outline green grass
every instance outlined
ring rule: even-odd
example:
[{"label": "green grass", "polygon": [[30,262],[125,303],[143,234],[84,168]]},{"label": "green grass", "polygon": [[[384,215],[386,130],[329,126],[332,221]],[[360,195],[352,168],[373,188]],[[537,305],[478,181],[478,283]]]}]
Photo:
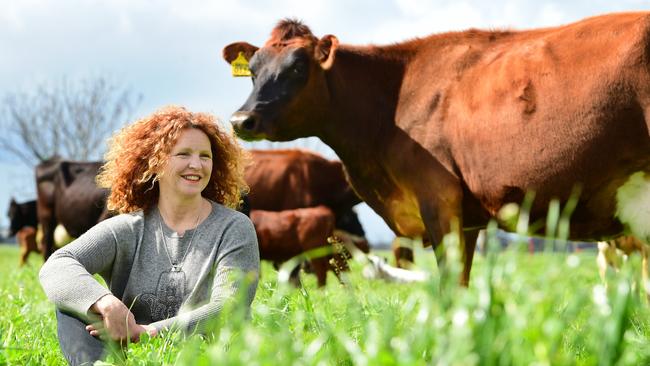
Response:
[{"label": "green grass", "polygon": [[[607,290],[599,281],[594,253],[571,255],[555,253],[530,254],[516,251],[505,251],[484,256],[477,254],[469,290],[456,285],[458,266],[450,266],[448,280],[435,276],[430,282],[406,285],[366,280],[361,276],[362,264],[354,263],[348,277],[349,284],[343,287],[330,275],[326,288],[318,290],[314,276],[303,274],[304,290],[297,290],[276,282],[277,273],[265,263],[250,322],[234,308],[216,324],[214,334],[206,339],[196,336],[185,338],[170,334],[131,345],[127,352],[127,365],[178,364],[183,365],[506,365],[650,365],[650,312],[635,282],[641,262],[634,257],[620,274],[611,276]],[[32,254],[28,266],[19,269],[17,248],[0,245],[0,365],[65,365],[58,347],[53,308],[44,295],[36,278],[41,260]],[[419,268],[436,268],[432,252],[419,251],[416,255]],[[448,252],[450,263],[454,263],[455,252],[452,247]]]}]

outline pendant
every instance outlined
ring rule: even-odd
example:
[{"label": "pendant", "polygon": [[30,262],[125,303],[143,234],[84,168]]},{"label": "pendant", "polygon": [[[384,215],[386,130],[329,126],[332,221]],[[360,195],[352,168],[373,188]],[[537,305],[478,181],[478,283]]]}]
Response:
[{"label": "pendant", "polygon": [[176,264],[172,264],[171,271],[172,272],[180,272],[181,270],[181,269],[180,265]]}]

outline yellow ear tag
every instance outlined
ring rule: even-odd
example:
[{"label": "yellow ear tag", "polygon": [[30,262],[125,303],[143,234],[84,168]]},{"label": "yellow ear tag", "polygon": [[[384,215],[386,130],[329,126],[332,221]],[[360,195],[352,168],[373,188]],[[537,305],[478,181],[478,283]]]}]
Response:
[{"label": "yellow ear tag", "polygon": [[245,57],[244,58],[243,52],[239,52],[238,57],[234,60],[233,60],[231,64],[232,74],[235,77],[248,77],[252,76],[249,68],[249,64]]}]

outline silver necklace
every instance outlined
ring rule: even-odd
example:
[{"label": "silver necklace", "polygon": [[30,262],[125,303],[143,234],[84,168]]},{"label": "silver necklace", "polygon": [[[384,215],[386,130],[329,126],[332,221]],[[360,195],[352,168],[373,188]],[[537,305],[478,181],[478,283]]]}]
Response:
[{"label": "silver necklace", "polygon": [[172,260],[167,247],[167,243],[165,235],[162,226],[163,218],[159,208],[159,214],[160,218],[159,225],[161,236],[162,236],[164,249],[170,263],[172,272],[181,272],[184,261],[190,249],[195,235],[198,230],[198,223],[201,215],[200,208],[199,213],[196,220],[195,227],[190,240],[181,260],[179,263],[174,263]]}]

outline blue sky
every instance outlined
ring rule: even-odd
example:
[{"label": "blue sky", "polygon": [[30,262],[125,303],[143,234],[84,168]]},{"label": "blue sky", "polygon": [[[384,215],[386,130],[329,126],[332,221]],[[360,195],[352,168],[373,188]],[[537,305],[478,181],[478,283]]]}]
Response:
[{"label": "blue sky", "polygon": [[[228,65],[221,59],[221,49],[231,42],[243,40],[259,45],[264,42],[275,23],[283,17],[296,17],[303,20],[317,36],[334,33],[342,43],[363,44],[384,44],[437,32],[466,29],[471,27],[497,29],[508,28],[521,29],[558,25],[606,12],[650,9],[650,2],[643,0],[526,1],[518,0],[462,1],[453,0],[429,1],[419,0],[305,1],[299,0],[249,1],[154,1],[146,0],[92,1],[88,0],[26,1],[0,0],[0,97],[13,92],[28,92],[40,83],[59,80],[64,77],[73,79],[105,74],[144,96],[135,116],[143,116],[166,104],[181,104],[193,110],[212,112],[225,121],[243,102],[250,90],[250,79],[230,77]],[[0,151],[0,225],[7,225],[5,211],[11,195],[23,200],[35,198],[32,170]],[[393,234],[367,206],[358,208],[370,241],[389,241]],[[297,144],[315,149],[329,157],[336,157],[330,149],[311,138]],[[261,148],[287,146],[282,144],[263,142],[248,146]]]}]

